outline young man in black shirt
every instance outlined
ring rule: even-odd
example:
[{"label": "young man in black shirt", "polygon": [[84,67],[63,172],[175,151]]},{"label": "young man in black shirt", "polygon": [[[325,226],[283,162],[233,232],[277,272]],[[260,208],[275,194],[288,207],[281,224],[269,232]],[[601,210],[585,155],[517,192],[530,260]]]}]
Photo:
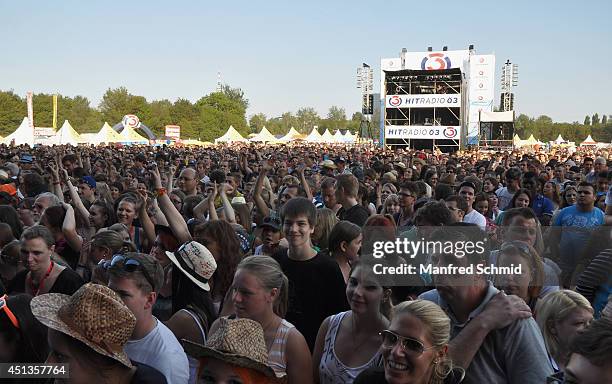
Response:
[{"label": "young man in black shirt", "polygon": [[326,254],[318,253],[312,247],[310,236],[314,230],[316,215],[316,209],[313,203],[306,198],[296,197],[287,201],[281,211],[282,230],[290,248],[274,253],[273,258],[277,260],[289,281],[289,292],[288,309],[285,318],[297,328],[304,336],[312,351],[319,327],[326,317],[349,309],[345,293],[346,288],[341,270],[335,261]]},{"label": "young man in black shirt", "polygon": [[350,174],[337,175],[336,189],[335,193],[337,202],[343,206],[338,213],[339,219],[351,222],[361,227],[363,227],[369,216],[369,211],[364,207],[358,203],[357,199],[359,188],[359,182],[357,178]]}]

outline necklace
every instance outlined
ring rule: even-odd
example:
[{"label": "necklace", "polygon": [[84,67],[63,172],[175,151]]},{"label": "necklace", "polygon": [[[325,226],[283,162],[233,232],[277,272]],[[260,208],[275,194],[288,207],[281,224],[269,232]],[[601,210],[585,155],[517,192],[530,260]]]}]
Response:
[{"label": "necklace", "polygon": [[355,345],[355,343],[357,340],[357,334],[355,330],[355,318],[353,313],[351,313],[351,330],[353,345],[353,351],[358,351],[369,339],[369,335],[366,336],[359,344]]},{"label": "necklace", "polygon": [[35,288],[34,282],[30,271],[30,288],[33,296],[38,296],[44,284],[44,281],[48,278],[52,271],[54,267],[54,263],[55,262],[51,261],[50,265],[42,279],[38,282],[38,288]]}]

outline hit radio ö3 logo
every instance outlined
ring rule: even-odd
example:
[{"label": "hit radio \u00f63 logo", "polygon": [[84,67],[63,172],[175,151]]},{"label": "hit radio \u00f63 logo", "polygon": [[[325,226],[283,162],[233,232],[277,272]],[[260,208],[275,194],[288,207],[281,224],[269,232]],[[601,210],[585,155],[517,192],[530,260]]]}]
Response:
[{"label": "hit radio \u00f63 logo", "polygon": [[442,53],[432,53],[422,59],[421,66],[421,70],[442,70],[451,68],[451,62],[448,56],[446,56]]},{"label": "hit radio \u00f63 logo", "polygon": [[389,100],[389,105],[395,107],[396,107],[402,104],[402,99],[398,96],[392,96]]}]

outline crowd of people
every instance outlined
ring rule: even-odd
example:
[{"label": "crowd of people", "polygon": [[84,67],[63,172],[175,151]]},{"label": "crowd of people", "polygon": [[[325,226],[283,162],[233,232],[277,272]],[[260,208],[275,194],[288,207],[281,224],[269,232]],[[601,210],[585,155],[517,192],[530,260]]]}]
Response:
[{"label": "crowd of people", "polygon": [[[68,363],[71,383],[446,383],[612,383],[612,153],[605,150],[528,152],[440,151],[380,148],[370,145],[294,144],[275,146],[237,144],[204,148],[159,146],[21,147],[0,145],[0,363]],[[423,251],[409,257],[395,250],[376,257],[372,244],[381,241],[484,241],[484,249]],[[463,266],[461,275],[422,273],[400,277],[376,272],[381,266],[389,270],[416,263],[438,267]],[[520,273],[478,273],[469,266],[519,268]]]}]

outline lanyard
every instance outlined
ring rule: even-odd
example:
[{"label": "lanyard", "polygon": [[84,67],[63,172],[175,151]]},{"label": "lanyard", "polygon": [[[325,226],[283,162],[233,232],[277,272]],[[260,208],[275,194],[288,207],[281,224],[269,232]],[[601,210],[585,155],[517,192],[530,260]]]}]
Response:
[{"label": "lanyard", "polygon": [[51,263],[43,278],[39,281],[38,288],[39,289],[35,289],[34,286],[33,281],[31,275],[30,278],[30,288],[33,296],[38,296],[39,293],[43,286],[45,280],[48,278],[52,271],[54,267],[54,263],[52,260]]}]

